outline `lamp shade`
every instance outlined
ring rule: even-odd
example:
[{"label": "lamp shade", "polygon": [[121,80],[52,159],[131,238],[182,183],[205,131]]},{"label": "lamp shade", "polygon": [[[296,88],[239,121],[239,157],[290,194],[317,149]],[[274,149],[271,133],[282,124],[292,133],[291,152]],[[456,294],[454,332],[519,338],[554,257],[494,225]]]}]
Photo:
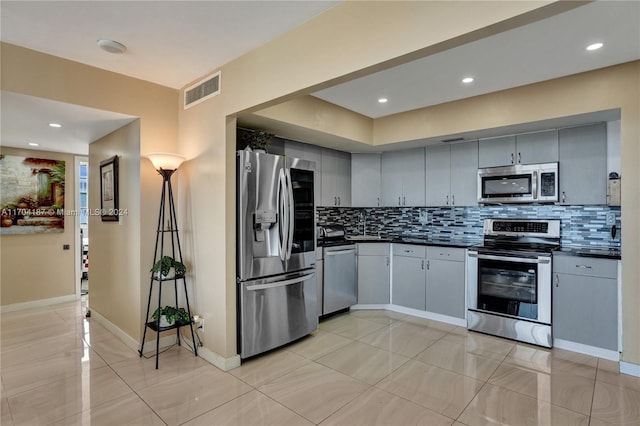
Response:
[{"label": "lamp shade", "polygon": [[156,170],[175,170],[179,168],[179,167],[185,159],[183,156],[176,154],[160,152],[152,152],[154,153],[149,153],[145,156],[151,161],[154,166]]}]

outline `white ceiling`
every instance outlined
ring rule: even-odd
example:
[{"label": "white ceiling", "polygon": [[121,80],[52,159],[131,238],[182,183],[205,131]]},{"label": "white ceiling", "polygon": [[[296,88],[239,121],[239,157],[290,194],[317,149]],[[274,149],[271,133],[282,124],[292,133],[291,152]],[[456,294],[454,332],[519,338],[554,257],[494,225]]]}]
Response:
[{"label": "white ceiling", "polygon": [[[203,75],[281,35],[335,5],[336,1],[95,1],[1,1],[2,41],[174,88],[180,88]],[[114,55],[100,50],[95,44],[98,39],[113,39],[127,46],[126,54]]]},{"label": "white ceiling", "polygon": [[[640,1],[598,1],[571,10],[544,20],[467,44],[459,47],[314,93],[317,97],[373,118],[379,117],[542,81],[640,59]],[[596,42],[604,42],[604,47],[596,51],[586,51],[585,46]],[[467,86],[460,80],[468,75],[476,80]],[[388,102],[382,105],[376,101],[381,97],[388,98]]]},{"label": "white ceiling", "polygon": [[[339,2],[307,1],[4,1],[0,2],[1,41],[14,44],[171,87],[181,87],[321,13]],[[371,117],[377,117],[620,63],[640,58],[640,1],[599,1],[578,7],[560,15],[389,70],[315,93],[318,97]],[[115,129],[119,122],[134,119],[123,115],[104,112],[102,117],[94,110],[73,106],[68,117],[70,124],[57,131],[62,140],[59,144],[45,126],[51,115],[66,110],[57,103],[2,92],[2,145],[26,147],[26,142],[40,138],[43,150],[46,139],[52,146],[51,150],[86,154],[90,142]],[[128,46],[127,52],[121,55],[108,54],[97,48],[95,42],[101,38],[114,39]],[[597,52],[585,52],[584,48],[589,42],[601,40],[606,46]],[[463,87],[459,80],[468,73],[477,79],[472,85]],[[376,101],[380,95],[390,99],[382,108]]]},{"label": "white ceiling", "polygon": [[[3,91],[1,95],[1,141],[3,146],[88,155],[88,144],[104,136],[133,121],[136,117],[55,101]],[[63,124],[62,128],[53,128],[48,125],[52,123]],[[37,147],[29,146],[28,143],[38,143]]]}]

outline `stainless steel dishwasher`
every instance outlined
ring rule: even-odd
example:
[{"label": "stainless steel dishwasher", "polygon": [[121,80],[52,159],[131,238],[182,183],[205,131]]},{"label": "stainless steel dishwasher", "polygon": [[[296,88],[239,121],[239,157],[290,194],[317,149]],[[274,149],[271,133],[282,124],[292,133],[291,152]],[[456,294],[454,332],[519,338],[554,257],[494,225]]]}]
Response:
[{"label": "stainless steel dishwasher", "polygon": [[349,307],[357,303],[357,279],[356,248],[355,244],[347,244],[341,245],[335,245],[323,248],[324,283],[323,290],[323,316]]}]

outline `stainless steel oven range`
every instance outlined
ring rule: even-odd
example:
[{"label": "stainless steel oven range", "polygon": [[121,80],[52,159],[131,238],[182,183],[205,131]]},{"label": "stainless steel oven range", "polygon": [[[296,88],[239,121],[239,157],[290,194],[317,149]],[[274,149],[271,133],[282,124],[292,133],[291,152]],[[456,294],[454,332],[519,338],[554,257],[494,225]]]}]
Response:
[{"label": "stainless steel oven range", "polygon": [[467,321],[468,329],[547,347],[552,347],[551,289],[552,269],[552,252],[559,247],[560,237],[560,220],[484,219],[484,243],[469,248],[467,263],[468,291],[468,310]]}]

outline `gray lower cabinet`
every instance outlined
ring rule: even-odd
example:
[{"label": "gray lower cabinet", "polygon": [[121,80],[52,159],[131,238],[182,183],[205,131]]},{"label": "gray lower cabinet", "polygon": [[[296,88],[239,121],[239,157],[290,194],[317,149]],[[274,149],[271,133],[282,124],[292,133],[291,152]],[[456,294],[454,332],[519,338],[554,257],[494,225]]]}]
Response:
[{"label": "gray lower cabinet", "polygon": [[390,248],[388,243],[360,243],[358,247],[358,304],[390,304]]},{"label": "gray lower cabinet", "polygon": [[426,311],[463,319],[465,318],[465,250],[459,248],[427,247],[426,295]]},{"label": "gray lower cabinet", "polygon": [[552,321],[554,338],[562,339],[573,342],[614,351],[618,351],[618,307],[617,264],[616,260],[566,256],[554,256],[552,298]]},{"label": "gray lower cabinet", "polygon": [[426,274],[425,247],[400,244],[393,244],[392,290],[392,304],[420,310],[426,310],[425,300],[426,288]]}]

